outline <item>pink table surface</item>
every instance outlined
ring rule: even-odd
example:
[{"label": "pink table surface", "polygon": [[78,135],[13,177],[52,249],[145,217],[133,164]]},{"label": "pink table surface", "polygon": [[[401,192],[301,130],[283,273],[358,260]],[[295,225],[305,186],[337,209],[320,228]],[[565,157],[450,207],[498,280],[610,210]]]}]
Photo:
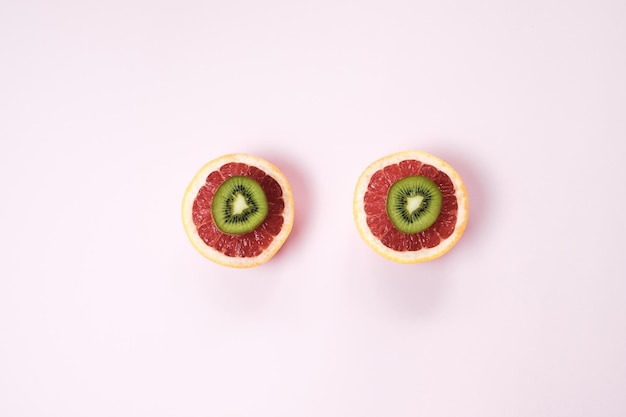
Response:
[{"label": "pink table surface", "polygon": [[[35,0],[0,4],[0,191],[0,416],[300,416],[555,416],[626,416],[626,305],[624,164],[626,125],[626,3],[614,1],[334,1],[128,1],[92,2]],[[465,235],[454,249],[439,260],[417,265],[399,265],[377,256],[359,237],[352,216],[352,197],[357,178],[368,164],[388,153],[417,148],[445,158],[465,179],[470,201],[470,221]],[[232,270],[203,259],[186,240],[180,217],[181,198],[190,179],[206,161],[230,152],[248,152],[270,160],[284,172],[293,188],[297,214],[293,232],[277,256],[265,265],[249,270]]]}]

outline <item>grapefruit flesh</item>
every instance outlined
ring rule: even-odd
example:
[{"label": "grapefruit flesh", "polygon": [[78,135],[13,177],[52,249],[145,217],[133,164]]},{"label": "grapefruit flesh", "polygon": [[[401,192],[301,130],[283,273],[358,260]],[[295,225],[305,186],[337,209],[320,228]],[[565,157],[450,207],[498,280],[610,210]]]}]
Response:
[{"label": "grapefruit flesh", "polygon": [[[405,263],[421,262],[437,258],[445,253],[454,246],[463,233],[466,225],[468,211],[466,190],[461,178],[447,163],[432,155],[419,151],[408,151],[387,156],[370,165],[360,177],[355,191],[354,206],[355,221],[362,238],[378,253],[394,261]],[[432,225],[421,232],[409,234],[398,230],[392,223],[387,213],[387,198],[389,190],[394,183],[409,176],[425,176],[436,184],[442,195],[442,205],[440,213]]]},{"label": "grapefruit flesh", "polygon": [[[183,199],[183,221],[187,235],[195,248],[206,257],[220,264],[233,267],[252,267],[268,261],[280,248],[289,234],[293,223],[293,200],[288,182],[281,172],[270,163],[254,156],[243,154],[235,154],[222,157],[208,163],[195,176],[188,188]],[[213,219],[212,210],[213,198],[217,190],[224,181],[235,176],[247,176],[258,182],[264,192],[268,205],[268,213],[264,220],[252,231],[242,234],[229,234],[220,230]]]}]

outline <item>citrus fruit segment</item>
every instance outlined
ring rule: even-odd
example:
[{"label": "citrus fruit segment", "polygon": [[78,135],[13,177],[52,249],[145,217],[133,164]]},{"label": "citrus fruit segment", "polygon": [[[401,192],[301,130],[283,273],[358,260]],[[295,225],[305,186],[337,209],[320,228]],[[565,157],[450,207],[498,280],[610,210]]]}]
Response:
[{"label": "citrus fruit segment", "polygon": [[182,205],[182,219],[185,232],[194,248],[207,258],[221,265],[238,268],[249,268],[265,263],[276,254],[291,232],[294,219],[294,204],[290,185],[279,169],[269,162],[258,157],[246,154],[229,154],[210,161],[201,168],[194,177],[184,193]]},{"label": "citrus fruit segment", "polygon": [[376,161],[367,167],[358,179],[354,195],[353,208],[355,222],[360,235],[367,244],[378,253],[388,259],[402,263],[414,263],[428,261],[439,257],[447,252],[458,242],[466,227],[468,216],[468,202],[467,193],[462,179],[452,167],[441,159],[422,151],[406,151],[386,156]]}]

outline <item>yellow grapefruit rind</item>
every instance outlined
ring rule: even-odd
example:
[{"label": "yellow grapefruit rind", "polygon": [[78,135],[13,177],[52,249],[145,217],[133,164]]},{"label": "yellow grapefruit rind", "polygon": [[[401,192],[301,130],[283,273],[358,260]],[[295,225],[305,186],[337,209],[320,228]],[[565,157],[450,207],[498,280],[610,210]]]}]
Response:
[{"label": "yellow grapefruit rind", "polygon": [[[274,256],[285,242],[291,231],[294,219],[294,202],[291,188],[286,178],[278,168],[269,162],[253,155],[238,153],[225,155],[208,162],[195,175],[184,193],[182,205],[182,219],[185,232],[193,247],[203,256],[220,265],[236,268],[251,268],[266,263]],[[205,244],[198,234],[192,218],[192,210],[194,201],[200,189],[205,183],[207,176],[212,172],[218,170],[221,166],[231,162],[238,162],[257,167],[275,179],[281,185],[285,205],[283,213],[284,222],[280,232],[276,235],[271,243],[262,253],[255,257],[242,258],[238,257],[230,257]]]},{"label": "yellow grapefruit rind", "polygon": [[[449,164],[437,157],[425,152],[412,150],[397,153],[386,156],[374,162],[365,169],[359,178],[355,190],[353,208],[354,219],[359,233],[363,240],[376,252],[386,258],[395,262],[409,264],[429,261],[437,258],[448,252],[460,239],[466,228],[468,216],[468,200],[465,186],[460,176]],[[458,204],[457,221],[453,234],[445,239],[437,246],[433,248],[421,249],[417,251],[398,251],[388,248],[372,233],[367,224],[364,206],[364,196],[373,174],[386,166],[410,159],[417,160],[425,164],[429,164],[448,175],[453,183]]]}]

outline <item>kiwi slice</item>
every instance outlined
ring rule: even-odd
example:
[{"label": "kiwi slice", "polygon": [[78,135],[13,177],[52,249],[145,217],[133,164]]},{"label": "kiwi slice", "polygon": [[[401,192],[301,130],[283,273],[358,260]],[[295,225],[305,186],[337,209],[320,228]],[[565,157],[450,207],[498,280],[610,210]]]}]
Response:
[{"label": "kiwi slice", "polygon": [[387,213],[393,225],[400,231],[404,233],[411,234],[420,232],[431,226],[436,220],[441,210],[442,204],[442,196],[438,187],[433,181],[426,177],[422,176],[409,176],[395,182],[389,189],[387,199]]},{"label": "kiwi slice", "polygon": [[212,214],[216,225],[222,232],[230,234],[244,234],[252,231],[262,223],[268,214],[268,205],[265,193],[259,183],[250,177],[240,176],[233,176],[222,183],[217,189],[213,198],[212,207]]}]

